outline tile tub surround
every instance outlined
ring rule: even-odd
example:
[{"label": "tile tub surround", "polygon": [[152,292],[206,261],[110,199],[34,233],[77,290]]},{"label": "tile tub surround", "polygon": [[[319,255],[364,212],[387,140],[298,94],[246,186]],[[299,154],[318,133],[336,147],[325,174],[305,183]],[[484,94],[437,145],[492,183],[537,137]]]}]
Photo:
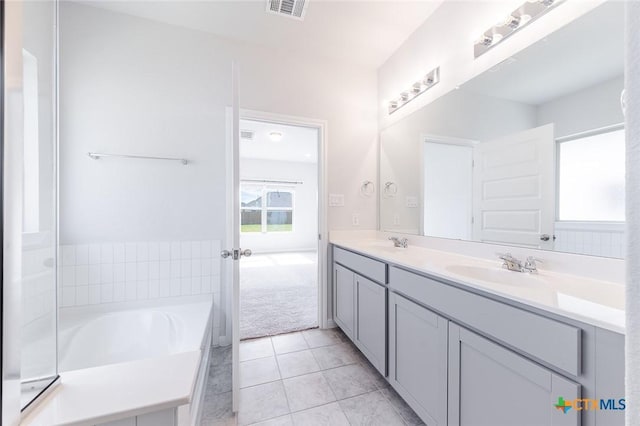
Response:
[{"label": "tile tub surround", "polygon": [[[201,241],[170,241],[101,243],[72,245],[64,245],[60,247],[59,264],[59,286],[61,307],[80,306],[85,305],[214,293],[220,294],[220,241],[212,240]],[[220,297],[214,297],[218,302]]]},{"label": "tile tub surround", "polygon": [[240,346],[240,377],[241,383],[239,412],[236,419],[231,410],[231,370],[230,347],[213,348],[211,368],[203,408],[202,426],[234,424],[237,419],[238,425],[325,425],[330,426],[376,424],[392,426],[415,426],[424,424],[360,353],[339,329],[320,330],[315,329],[259,339],[243,341]]},{"label": "tile tub surround", "polygon": [[23,277],[22,318],[22,325],[26,326],[33,322],[44,318],[45,322],[55,309],[55,284],[54,273],[49,260],[54,258],[53,249],[50,247],[35,247],[24,250],[22,254]]},{"label": "tile tub surround", "polygon": [[617,258],[624,258],[625,246],[625,224],[607,224],[587,223],[573,222],[575,223],[556,222],[555,227],[556,240],[554,244],[554,249],[561,252]]}]

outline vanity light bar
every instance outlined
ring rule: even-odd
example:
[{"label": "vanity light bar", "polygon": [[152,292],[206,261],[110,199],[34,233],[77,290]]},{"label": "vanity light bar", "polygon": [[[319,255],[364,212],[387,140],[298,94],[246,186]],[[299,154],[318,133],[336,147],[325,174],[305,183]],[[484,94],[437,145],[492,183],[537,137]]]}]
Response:
[{"label": "vanity light bar", "polygon": [[519,30],[540,17],[566,0],[528,0],[523,4],[512,12],[502,23],[496,25],[484,32],[482,36],[474,43],[474,57],[477,58]]},{"label": "vanity light bar", "polygon": [[399,95],[398,99],[390,101],[388,105],[388,113],[391,114],[399,109],[435,85],[439,82],[439,67],[437,67],[424,76],[421,80],[414,83],[409,90],[403,92]]}]

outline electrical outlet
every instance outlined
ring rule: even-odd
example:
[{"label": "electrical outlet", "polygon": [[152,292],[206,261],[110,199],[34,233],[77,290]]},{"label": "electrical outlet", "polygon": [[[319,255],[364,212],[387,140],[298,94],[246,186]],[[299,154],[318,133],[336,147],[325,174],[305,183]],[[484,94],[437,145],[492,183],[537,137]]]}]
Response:
[{"label": "electrical outlet", "polygon": [[405,204],[407,208],[417,208],[418,206],[418,197],[414,196],[407,196],[406,198],[406,202]]},{"label": "electrical outlet", "polygon": [[395,214],[393,217],[393,225],[400,225],[400,218],[398,214]]},{"label": "electrical outlet", "polygon": [[352,216],[352,225],[355,226],[359,226],[359,214],[357,213],[353,213]]}]

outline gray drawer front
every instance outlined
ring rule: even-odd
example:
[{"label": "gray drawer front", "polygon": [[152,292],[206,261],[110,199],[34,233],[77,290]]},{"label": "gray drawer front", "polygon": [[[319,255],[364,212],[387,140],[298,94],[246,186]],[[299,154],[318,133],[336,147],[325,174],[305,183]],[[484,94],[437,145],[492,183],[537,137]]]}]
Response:
[{"label": "gray drawer front", "polygon": [[337,247],[333,247],[333,260],[338,263],[354,271],[363,276],[371,279],[379,283],[387,284],[387,265],[384,263]]},{"label": "gray drawer front", "polygon": [[390,267],[390,288],[402,293],[429,307],[444,313],[455,321],[464,323],[511,346],[576,376],[581,374],[581,329],[499,302],[439,282],[395,267]]}]

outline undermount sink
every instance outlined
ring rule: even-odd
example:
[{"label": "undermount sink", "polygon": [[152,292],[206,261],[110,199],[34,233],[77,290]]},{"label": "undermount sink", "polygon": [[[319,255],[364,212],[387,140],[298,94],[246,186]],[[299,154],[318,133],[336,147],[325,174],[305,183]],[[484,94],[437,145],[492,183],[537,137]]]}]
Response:
[{"label": "undermount sink", "polygon": [[545,280],[536,275],[511,271],[498,267],[493,268],[468,265],[452,265],[445,267],[448,271],[454,274],[469,278],[497,284],[519,287],[538,286],[545,284]]}]

